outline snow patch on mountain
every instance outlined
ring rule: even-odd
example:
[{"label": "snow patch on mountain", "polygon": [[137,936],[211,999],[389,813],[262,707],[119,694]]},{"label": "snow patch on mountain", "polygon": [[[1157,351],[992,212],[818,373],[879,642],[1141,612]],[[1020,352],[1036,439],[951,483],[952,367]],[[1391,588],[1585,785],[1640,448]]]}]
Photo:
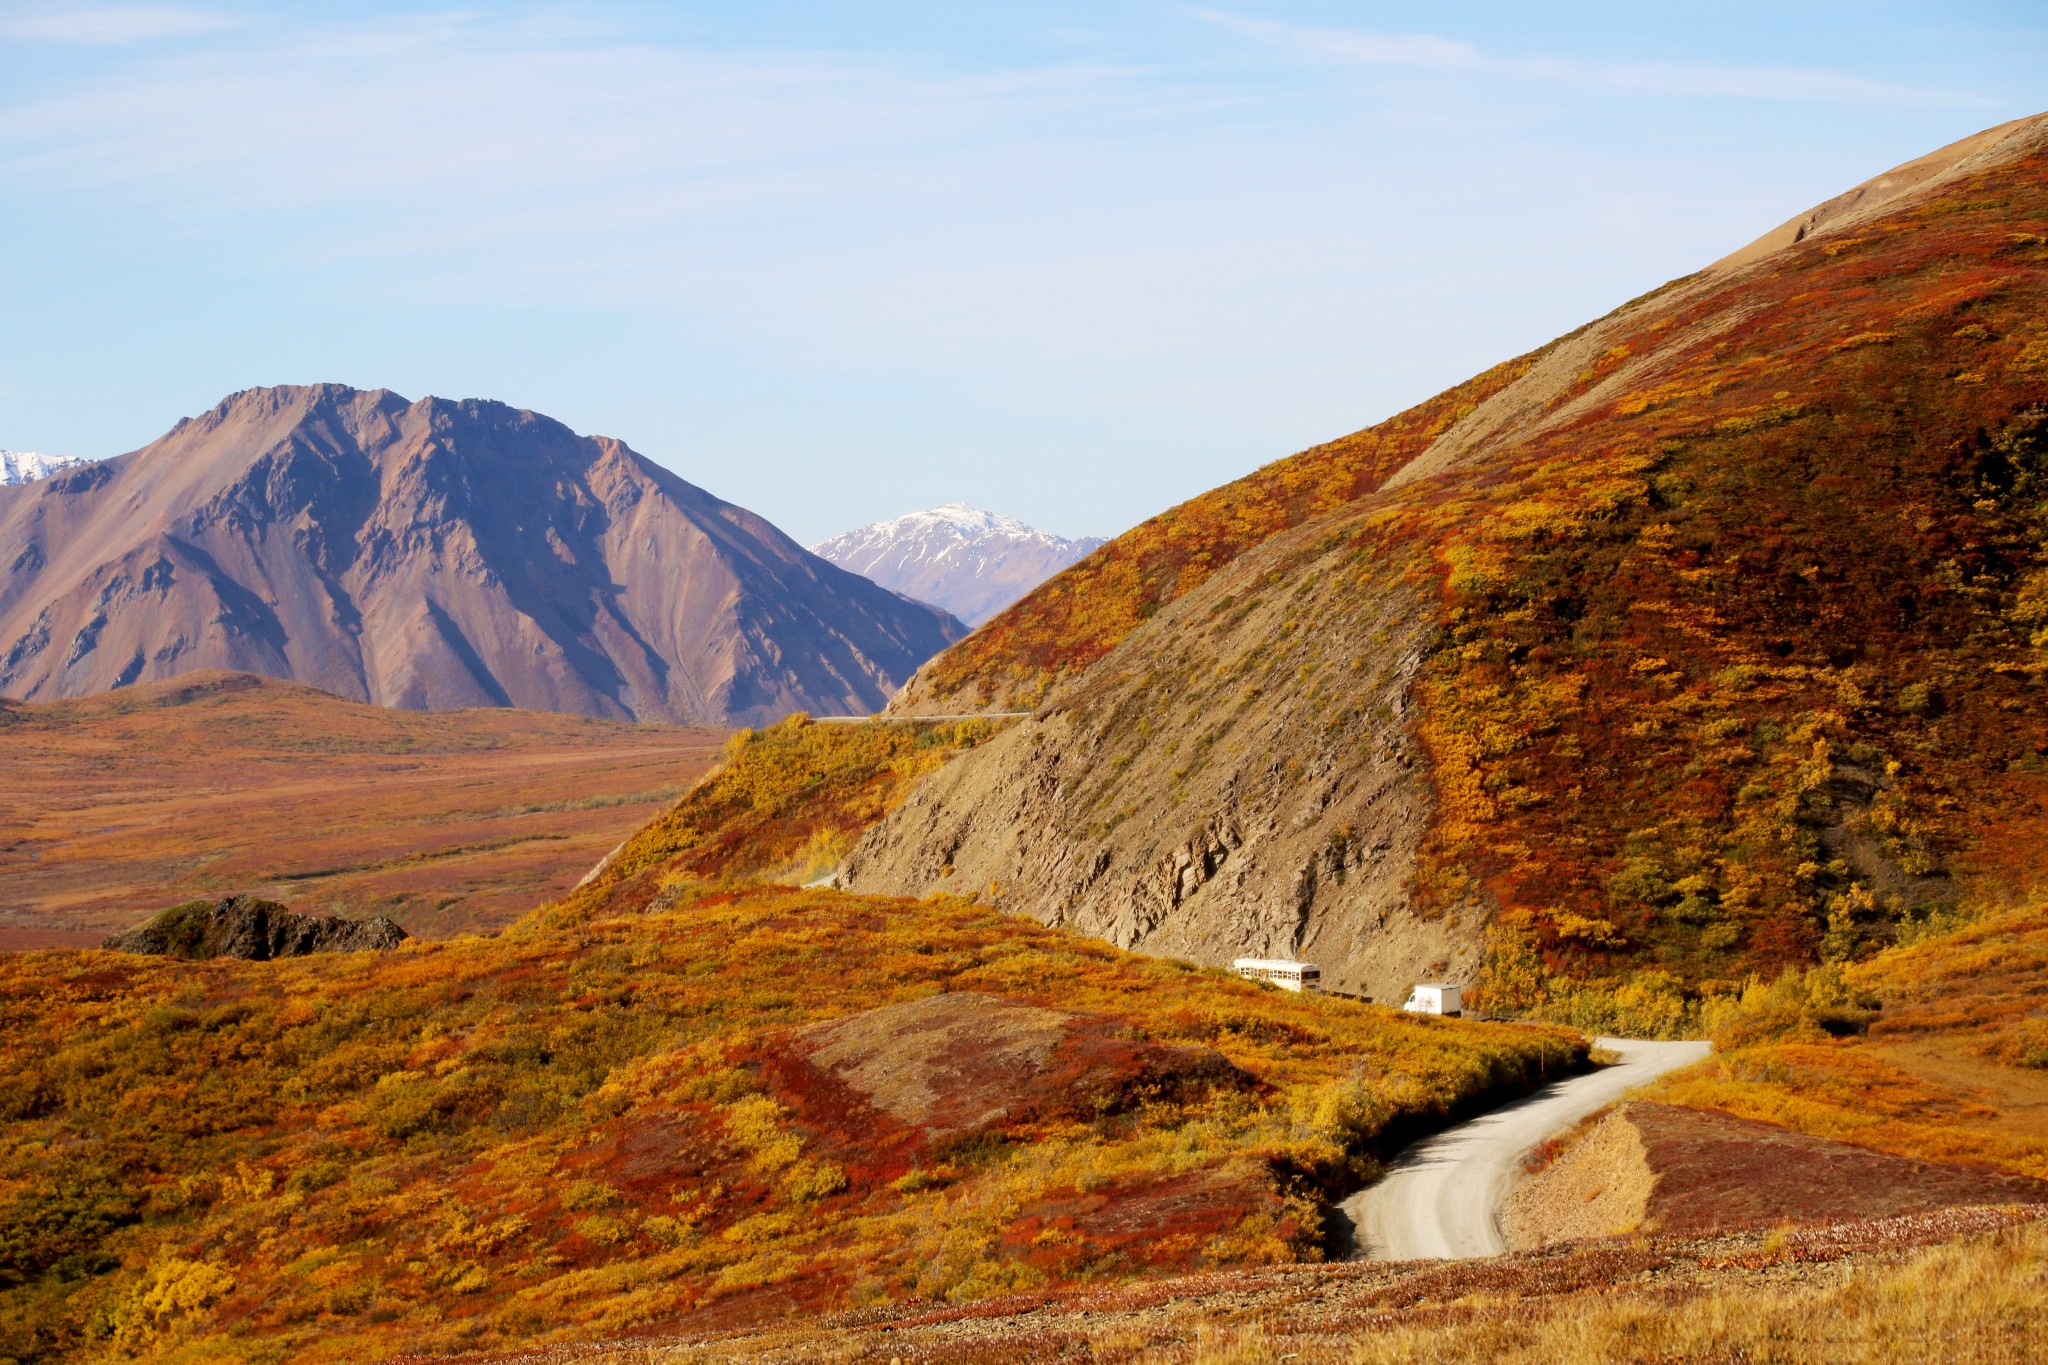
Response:
[{"label": "snow patch on mountain", "polygon": [[37,481],[68,469],[90,463],[85,457],[45,454],[36,452],[0,450],[0,486],[10,486]]},{"label": "snow patch on mountain", "polygon": [[1031,527],[1015,518],[962,503],[952,503],[860,527],[811,547],[813,553],[897,592],[943,608],[970,625],[980,625],[1033,588],[1103,544],[1102,537],[1068,539]]}]

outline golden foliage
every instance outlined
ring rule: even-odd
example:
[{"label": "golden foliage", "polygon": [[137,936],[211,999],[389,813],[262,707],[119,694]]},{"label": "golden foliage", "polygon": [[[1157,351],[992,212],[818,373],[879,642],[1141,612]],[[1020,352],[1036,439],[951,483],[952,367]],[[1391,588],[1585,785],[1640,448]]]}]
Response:
[{"label": "golden foliage", "polygon": [[1822,965],[1706,1002],[1699,1021],[1716,1039],[1714,1060],[1664,1084],[1659,1098],[1720,1109],[1907,1156],[1936,1160],[1969,1160],[2048,1179],[2048,1136],[2027,1120],[2030,1105],[2048,1097],[2048,1083],[2029,1070],[2042,1064],[2026,1040],[2042,1037],[2043,1001],[2048,999],[2048,901],[1986,914],[1947,932],[1933,931],[1860,962]]},{"label": "golden foliage", "polygon": [[[567,921],[537,916],[502,936],[271,963],[183,962],[92,952],[0,956],[0,1355],[67,1357],[177,1340],[213,1359],[358,1360],[386,1353],[520,1345],[552,1331],[615,1335],[770,1291],[781,1312],[920,1298],[958,1301],[1024,1285],[1318,1256],[1323,1201],[1369,1174],[1381,1135],[1575,1064],[1585,1046],[1556,1030],[1419,1019],[1376,1007],[1273,991],[1212,970],[1139,957],[957,900],[909,902],[707,882],[656,911],[590,899]],[[1102,1037],[1216,1050],[1247,1082],[1141,1094],[1100,1114],[1008,1121],[943,1150],[905,1147],[826,1089],[806,1089],[766,1062],[794,1027],[943,990],[969,990],[1108,1018]],[[1141,1201],[1143,1237],[1058,1212],[1089,1202]],[[773,805],[779,785],[748,786]]]}]

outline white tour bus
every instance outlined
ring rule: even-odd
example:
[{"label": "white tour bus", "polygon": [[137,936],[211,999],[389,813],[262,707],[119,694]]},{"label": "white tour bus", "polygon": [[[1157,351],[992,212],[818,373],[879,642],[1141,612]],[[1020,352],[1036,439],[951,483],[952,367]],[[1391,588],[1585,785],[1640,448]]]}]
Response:
[{"label": "white tour bus", "polygon": [[1234,961],[1234,968],[1238,974],[1249,979],[1268,982],[1280,988],[1298,992],[1320,990],[1320,969],[1314,964],[1290,960],[1239,958]]}]

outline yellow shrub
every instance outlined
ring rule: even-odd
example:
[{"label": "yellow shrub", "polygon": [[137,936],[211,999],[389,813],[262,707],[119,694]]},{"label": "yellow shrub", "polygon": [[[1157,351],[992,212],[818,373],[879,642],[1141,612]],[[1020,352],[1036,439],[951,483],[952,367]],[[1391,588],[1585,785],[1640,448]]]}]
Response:
[{"label": "yellow shrub", "polygon": [[159,1261],[115,1312],[114,1337],[120,1344],[133,1347],[146,1346],[179,1321],[194,1316],[232,1292],[237,1281],[224,1267],[172,1257]]},{"label": "yellow shrub", "polygon": [[2019,351],[2008,365],[2008,372],[2016,376],[2029,376],[2048,375],[2048,337],[2031,341]]},{"label": "yellow shrub", "polygon": [[779,1170],[795,1163],[802,1149],[802,1139],[781,1128],[787,1113],[783,1106],[767,1095],[757,1093],[742,1097],[722,1111],[728,1140],[752,1154],[755,1168],[765,1171]]},{"label": "yellow shrub", "polygon": [[838,1165],[825,1161],[800,1160],[790,1169],[783,1182],[784,1192],[792,1199],[805,1202],[825,1197],[844,1188],[848,1182],[844,1172]]}]

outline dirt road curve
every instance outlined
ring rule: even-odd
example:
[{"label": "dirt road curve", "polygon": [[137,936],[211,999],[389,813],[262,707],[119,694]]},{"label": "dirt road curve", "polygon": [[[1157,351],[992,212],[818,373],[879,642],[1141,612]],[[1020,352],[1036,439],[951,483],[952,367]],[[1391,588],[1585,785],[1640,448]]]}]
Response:
[{"label": "dirt road curve", "polygon": [[1533,1094],[1416,1144],[1391,1163],[1383,1179],[1342,1203],[1357,1232],[1358,1254],[1368,1259],[1465,1258],[1502,1254],[1506,1249],[1498,1229],[1498,1213],[1518,1159],[1543,1139],[1665,1072],[1704,1058],[1711,1048],[1706,1042],[1655,1042],[1601,1039],[1599,1046],[1620,1056],[1620,1063],[1549,1085]]}]

